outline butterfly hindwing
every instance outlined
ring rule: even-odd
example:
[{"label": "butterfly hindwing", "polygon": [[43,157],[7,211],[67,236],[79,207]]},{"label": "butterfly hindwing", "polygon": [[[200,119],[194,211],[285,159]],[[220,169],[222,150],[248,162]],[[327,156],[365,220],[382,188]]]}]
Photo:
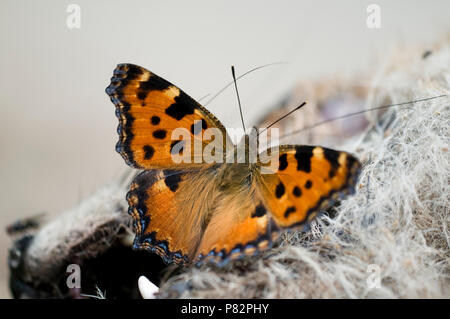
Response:
[{"label": "butterfly hindwing", "polygon": [[[118,130],[119,140],[115,148],[130,166],[143,169],[166,168],[176,168],[200,166],[204,163],[202,153],[207,141],[202,142],[200,133],[211,127],[221,131],[222,139],[217,141],[217,151],[222,151],[226,142],[229,138],[222,124],[208,111],[177,87],[153,73],[139,66],[131,64],[119,64],[115,70],[110,85],[105,90],[116,107],[116,114],[119,120]],[[174,163],[173,154],[178,155],[188,154],[189,161],[185,160],[180,163]],[[175,134],[184,129],[190,139],[190,143],[186,143],[186,136]],[[200,147],[196,147],[193,141],[199,141]]]},{"label": "butterfly hindwing", "polygon": [[167,263],[172,262],[179,264],[188,264],[201,237],[201,230],[202,210],[191,214],[184,214],[185,210],[181,207],[184,203],[180,201],[180,197],[189,185],[191,176],[198,172],[166,170],[146,170],[139,174],[132,183],[127,198],[129,205],[129,213],[132,217],[134,222],[134,230],[136,234],[133,248],[147,249],[156,253]]},{"label": "butterfly hindwing", "polygon": [[217,205],[206,228],[199,246],[196,253],[195,263],[199,265],[205,262],[213,262],[219,265],[224,265],[229,261],[247,255],[255,255],[265,250],[271,246],[278,233],[278,228],[273,222],[259,194],[242,186],[241,192],[234,194],[223,194],[217,202]]},{"label": "butterfly hindwing", "polygon": [[273,174],[261,174],[258,183],[268,208],[271,212],[273,219],[280,228],[287,228],[304,225],[311,221],[321,211],[329,207],[343,195],[353,192],[360,168],[360,163],[355,157],[348,153],[316,146],[285,145],[272,149],[272,156],[278,160],[278,170]]}]

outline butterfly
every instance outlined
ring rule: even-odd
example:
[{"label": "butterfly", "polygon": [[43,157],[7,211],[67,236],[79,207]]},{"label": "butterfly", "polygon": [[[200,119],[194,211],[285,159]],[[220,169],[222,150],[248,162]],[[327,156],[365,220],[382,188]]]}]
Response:
[{"label": "butterfly", "polygon": [[[144,68],[133,64],[119,64],[114,71],[111,82],[106,91],[115,107],[119,124],[117,129],[119,140],[116,145],[116,150],[130,167],[142,170],[132,182],[127,197],[135,235],[133,248],[148,250],[157,254],[166,262],[185,266],[193,264],[200,265],[206,262],[212,262],[221,266],[232,260],[247,255],[255,255],[270,247],[285,229],[303,229],[320,213],[348,194],[353,193],[361,165],[357,158],[348,153],[318,146],[298,145],[284,145],[269,148],[266,153],[278,166],[270,173],[262,173],[264,165],[257,156],[256,162],[250,162],[248,155],[244,161],[206,161],[202,154],[209,145],[203,136],[211,127],[222,133],[221,138],[217,138],[213,155],[220,159],[237,158],[238,145],[244,144],[248,148],[249,135],[245,135],[241,143],[234,145],[222,124],[215,116],[176,86]],[[174,138],[172,133],[181,128],[189,133],[190,141]],[[187,154],[188,161],[174,161],[174,155]]]}]

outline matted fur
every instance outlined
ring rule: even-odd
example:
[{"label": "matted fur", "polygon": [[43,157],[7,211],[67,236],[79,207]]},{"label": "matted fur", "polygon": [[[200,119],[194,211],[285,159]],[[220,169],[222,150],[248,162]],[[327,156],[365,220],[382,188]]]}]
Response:
[{"label": "matted fur", "polygon": [[[26,273],[32,275],[36,283],[43,282],[48,283],[56,280],[61,272],[65,273],[65,269],[60,269],[72,263],[80,263],[86,259],[95,257],[109,249],[112,242],[116,239],[121,228],[129,228],[130,220],[126,213],[127,203],[124,196],[130,182],[128,177],[126,182],[122,181],[105,186],[77,206],[60,214],[54,219],[41,227],[35,235],[31,244],[26,253],[25,263]],[[123,240],[128,240],[126,235]],[[131,245],[130,239],[127,245]]]}]

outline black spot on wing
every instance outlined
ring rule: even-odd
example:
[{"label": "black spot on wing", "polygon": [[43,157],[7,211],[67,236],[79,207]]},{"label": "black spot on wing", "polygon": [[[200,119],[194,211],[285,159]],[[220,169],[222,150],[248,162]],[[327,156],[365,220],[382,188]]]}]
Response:
[{"label": "black spot on wing", "polygon": [[167,81],[163,79],[156,75],[152,74],[147,81],[144,81],[140,82],[139,87],[137,94],[137,97],[141,100],[145,100],[149,92],[155,90],[161,91],[165,90],[171,86],[171,84]]},{"label": "black spot on wing", "polygon": [[275,194],[277,198],[281,198],[284,194],[285,192],[285,188],[284,184],[280,181],[280,182],[276,187]]},{"label": "black spot on wing", "polygon": [[153,147],[149,145],[145,145],[143,148],[144,154],[144,159],[148,160],[152,158],[153,156],[155,151]]},{"label": "black spot on wing", "polygon": [[[358,171],[359,170],[361,165],[359,161],[353,156],[349,154],[347,154],[346,159],[346,164],[348,172]],[[359,172],[358,173],[359,175]]]},{"label": "black spot on wing", "polygon": [[257,217],[261,217],[265,215],[267,211],[266,210],[266,209],[262,203],[261,203],[257,206],[256,206],[255,210],[251,215],[252,218]]},{"label": "black spot on wing", "polygon": [[286,169],[288,165],[287,158],[287,154],[285,153],[286,154],[282,154],[279,158],[279,171],[282,171]]},{"label": "black spot on wing", "polygon": [[291,206],[287,208],[284,214],[284,217],[287,218],[288,218],[288,216],[292,213],[296,211],[296,208],[293,206]]},{"label": "black spot on wing", "polygon": [[339,166],[338,159],[340,152],[333,150],[325,148],[323,148],[323,152],[324,156],[330,164],[329,178],[330,178],[334,177]]},{"label": "black spot on wing", "polygon": [[305,186],[306,189],[310,189],[312,186],[312,181],[311,180],[307,180],[307,181],[304,186]]},{"label": "black spot on wing", "polygon": [[311,170],[311,159],[313,155],[313,146],[296,146],[295,148],[296,150],[295,157],[297,161],[297,170],[302,171],[309,173]]},{"label": "black spot on wing", "polygon": [[189,115],[194,113],[195,107],[196,107],[191,98],[184,93],[180,91],[180,95],[175,98],[175,103],[174,103],[168,107],[165,111],[166,114],[177,120],[181,120],[184,116]]},{"label": "black spot on wing", "polygon": [[163,129],[159,129],[161,130],[157,130],[153,132],[153,136],[158,139],[164,139],[166,137],[167,133],[167,131]]},{"label": "black spot on wing", "polygon": [[168,188],[173,192],[175,192],[178,188],[181,181],[181,175],[173,172],[174,171],[168,170],[164,170],[164,175],[166,176],[164,180],[165,183]]},{"label": "black spot on wing", "polygon": [[153,125],[157,125],[159,124],[161,120],[160,117],[156,116],[152,116],[151,120],[151,124]]},{"label": "black spot on wing", "polygon": [[[138,78],[143,75],[143,70],[142,68],[135,65],[127,64],[129,65],[126,65],[127,70],[126,73],[126,79],[129,80],[134,80]],[[122,68],[122,65],[119,65],[117,69],[117,74],[120,74],[119,70]]]},{"label": "black spot on wing", "polygon": [[302,194],[301,189],[299,187],[295,186],[293,190],[293,195],[296,197],[300,197]]}]

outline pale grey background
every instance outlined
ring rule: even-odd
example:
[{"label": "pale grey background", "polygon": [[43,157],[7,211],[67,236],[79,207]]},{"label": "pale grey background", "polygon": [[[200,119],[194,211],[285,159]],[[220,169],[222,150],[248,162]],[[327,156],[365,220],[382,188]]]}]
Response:
[{"label": "pale grey background", "polygon": [[[120,175],[126,165],[114,149],[117,123],[113,106],[104,92],[116,63],[127,62],[142,65],[172,82],[197,99],[209,93],[214,94],[231,79],[230,65],[235,65],[239,74],[256,66],[284,60],[288,65],[270,67],[251,74],[238,83],[248,126],[300,80],[316,79],[337,73],[347,75],[373,67],[396,46],[432,43],[450,30],[450,1],[349,1],[65,1],[2,1],[0,5],[0,120],[0,160],[1,228],[18,218],[44,211],[54,214],[71,207],[103,184]],[[232,88],[207,107],[227,126],[240,126],[235,94]],[[6,278],[6,250],[11,240],[0,230],[0,297],[7,297]],[[81,29],[67,29],[66,24],[66,8],[71,2],[81,6]],[[367,7],[371,2],[381,5],[381,29],[366,28]]]}]

